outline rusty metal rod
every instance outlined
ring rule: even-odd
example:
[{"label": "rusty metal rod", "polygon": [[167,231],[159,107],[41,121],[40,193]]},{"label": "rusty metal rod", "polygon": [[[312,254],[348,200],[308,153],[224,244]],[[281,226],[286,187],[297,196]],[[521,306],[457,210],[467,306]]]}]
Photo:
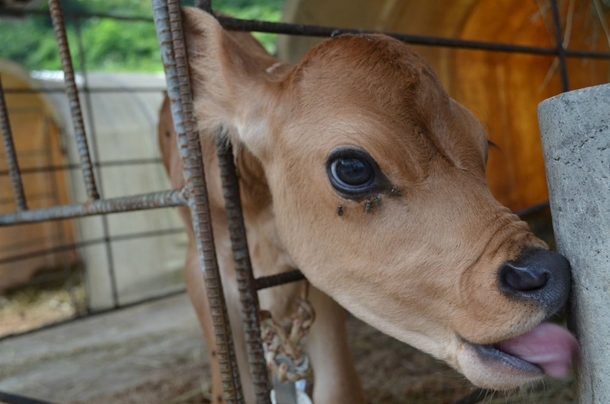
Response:
[{"label": "rusty metal rod", "polygon": [[75,81],[75,77],[66,33],[65,24],[60,4],[60,0],[49,0],[49,9],[57,42],[64,75],[64,79],[73,123],[77,146],[87,194],[90,199],[95,200],[100,198],[97,188],[89,151],[78,91]]},{"label": "rusty metal rod", "polygon": [[0,76],[0,130],[2,133],[3,142],[11,183],[13,190],[15,202],[18,210],[23,211],[27,210],[27,204],[17,158],[13,140],[11,128],[1,78]]},{"label": "rusty metal rod", "polygon": [[302,272],[299,269],[288,272],[286,272],[268,276],[256,278],[255,281],[257,290],[260,290],[288,283],[304,280],[306,280],[306,278]]},{"label": "rusty metal rod", "polygon": [[249,253],[241,201],[239,185],[235,167],[233,150],[226,130],[222,130],[215,137],[224,197],[236,275],[242,308],[242,313],[247,351],[257,404],[271,404],[269,380],[261,335],[260,320],[260,308],[254,275]]},{"label": "rusty metal rod", "polygon": [[80,217],[112,213],[118,213],[138,210],[153,209],[168,207],[183,206],[187,204],[187,198],[185,194],[185,190],[172,190],[167,191],[123,197],[103,200],[89,201],[82,204],[65,205],[33,210],[23,211],[0,215],[0,227],[5,226],[46,221]]},{"label": "rusty metal rod", "polygon": [[214,329],[217,357],[219,362],[225,402],[231,404],[242,404],[244,400],[228,314],[215,249],[201,150],[194,115],[188,63],[183,34],[180,4],[175,0],[151,0],[158,39],[166,75],[167,87],[180,155],[182,160],[184,178],[189,195],[188,201],[202,270]]},{"label": "rusty metal rod", "polygon": [[[170,90],[168,85],[168,92],[177,90],[182,114],[184,131],[182,137],[186,142],[186,148],[181,148],[185,178],[185,182],[190,185],[192,191],[189,200],[196,238],[200,244],[200,253],[209,304],[215,329],[216,346],[223,380],[223,390],[228,390],[229,394],[225,398],[227,402],[244,403],[241,381],[234,346],[231,327],[222,285],[222,281],[216,255],[204,168],[196,122],[194,113],[188,60],[182,24],[182,12],[179,0],[167,0],[168,6],[174,61],[176,69],[176,86]],[[220,355],[221,350],[226,355]]]}]

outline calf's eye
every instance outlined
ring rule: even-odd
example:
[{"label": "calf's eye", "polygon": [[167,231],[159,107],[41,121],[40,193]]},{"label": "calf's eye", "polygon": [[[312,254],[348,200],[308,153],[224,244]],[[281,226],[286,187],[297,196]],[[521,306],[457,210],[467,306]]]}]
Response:
[{"label": "calf's eye", "polygon": [[340,158],[332,162],[331,167],[331,173],[334,180],[341,186],[346,188],[355,187],[360,187],[370,182],[374,179],[374,172],[371,166],[367,162],[357,158]]},{"label": "calf's eye", "polygon": [[368,153],[360,149],[346,147],[337,149],[331,152],[327,160],[327,174],[331,184],[336,191],[341,194],[348,197],[353,197],[366,196],[372,193],[380,191],[388,182],[376,163]]}]

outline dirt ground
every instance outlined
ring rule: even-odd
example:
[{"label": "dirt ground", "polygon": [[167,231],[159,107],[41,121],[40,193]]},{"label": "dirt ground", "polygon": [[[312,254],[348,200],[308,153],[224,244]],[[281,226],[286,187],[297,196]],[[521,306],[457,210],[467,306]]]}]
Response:
[{"label": "dirt ground", "polygon": [[[173,297],[86,319],[19,337],[0,341],[0,391],[22,394],[56,403],[77,404],[130,403],[165,404],[209,404],[209,377],[206,354],[194,314],[185,295]],[[351,349],[370,404],[429,403],[450,403],[475,389],[465,379],[438,361],[377,331],[354,318],[348,320]],[[490,394],[484,402],[496,404],[523,403],[575,403],[572,380],[562,382],[550,381],[512,395]]]}]

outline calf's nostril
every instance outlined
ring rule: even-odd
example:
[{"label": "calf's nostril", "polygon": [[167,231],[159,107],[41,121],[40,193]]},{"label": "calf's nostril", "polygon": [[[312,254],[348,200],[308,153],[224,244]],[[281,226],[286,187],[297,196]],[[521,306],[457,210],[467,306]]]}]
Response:
[{"label": "calf's nostril", "polygon": [[551,251],[538,248],[525,248],[516,259],[507,262],[503,264],[498,273],[500,286],[505,292],[512,293],[525,293],[532,294],[537,291],[540,291],[546,288],[568,290],[570,277],[570,266],[568,261],[562,256]]},{"label": "calf's nostril", "polygon": [[548,283],[550,276],[549,272],[545,268],[535,267],[523,267],[516,265],[513,263],[506,263],[501,269],[500,278],[505,287],[513,291],[524,292],[531,292],[543,288]]},{"label": "calf's nostril", "polygon": [[509,296],[516,299],[526,299],[538,302],[551,314],[555,313],[565,306],[570,290],[571,279],[570,264],[566,258],[559,254],[545,249],[531,247],[523,249],[516,258],[503,264],[497,272],[497,280],[500,291]]}]

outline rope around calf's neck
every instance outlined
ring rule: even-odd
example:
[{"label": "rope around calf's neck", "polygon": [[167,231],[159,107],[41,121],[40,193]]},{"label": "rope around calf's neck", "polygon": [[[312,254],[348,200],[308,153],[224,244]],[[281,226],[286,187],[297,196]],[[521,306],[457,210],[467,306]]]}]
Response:
[{"label": "rope around calf's neck", "polygon": [[295,382],[302,379],[308,379],[311,375],[312,371],[307,354],[303,350],[303,339],[307,334],[315,318],[315,312],[308,298],[309,283],[305,282],[300,295],[295,301],[295,310],[291,316],[292,324],[288,331],[274,319],[269,311],[261,310],[261,331],[267,366],[273,373],[279,382]]}]

